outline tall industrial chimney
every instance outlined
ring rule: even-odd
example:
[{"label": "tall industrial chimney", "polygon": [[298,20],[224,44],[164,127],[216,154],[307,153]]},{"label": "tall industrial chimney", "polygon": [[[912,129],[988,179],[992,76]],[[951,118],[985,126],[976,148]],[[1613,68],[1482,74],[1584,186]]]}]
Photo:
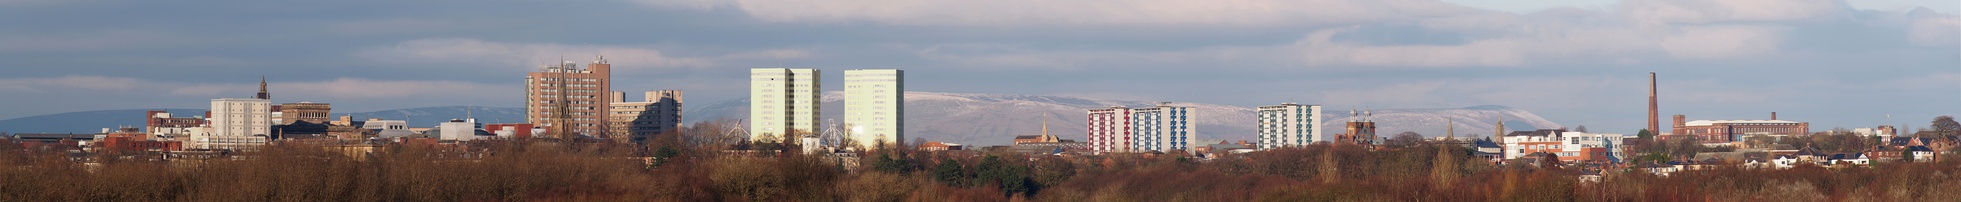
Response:
[{"label": "tall industrial chimney", "polygon": [[1648,129],[1651,133],[1658,134],[1660,133],[1659,128],[1658,103],[1656,85],[1656,76],[1655,72],[1650,72],[1650,87],[1648,113]]}]

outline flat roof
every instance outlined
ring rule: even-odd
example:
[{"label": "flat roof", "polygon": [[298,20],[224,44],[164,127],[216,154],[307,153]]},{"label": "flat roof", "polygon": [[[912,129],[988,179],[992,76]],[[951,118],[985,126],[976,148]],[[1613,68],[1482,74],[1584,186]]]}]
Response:
[{"label": "flat roof", "polygon": [[1684,124],[1687,126],[1708,126],[1719,123],[1730,124],[1797,124],[1802,122],[1780,120],[1697,120],[1693,121],[1689,121]]}]

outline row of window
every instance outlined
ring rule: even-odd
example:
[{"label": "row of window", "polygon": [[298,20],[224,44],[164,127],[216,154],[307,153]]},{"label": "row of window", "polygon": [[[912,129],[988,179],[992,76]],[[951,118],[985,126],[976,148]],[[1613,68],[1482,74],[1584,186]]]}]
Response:
[{"label": "row of window", "polygon": [[[581,79],[564,79],[571,82],[597,82],[598,80],[599,79],[583,78]],[[541,81],[558,81],[561,79],[555,78],[540,78]]]}]

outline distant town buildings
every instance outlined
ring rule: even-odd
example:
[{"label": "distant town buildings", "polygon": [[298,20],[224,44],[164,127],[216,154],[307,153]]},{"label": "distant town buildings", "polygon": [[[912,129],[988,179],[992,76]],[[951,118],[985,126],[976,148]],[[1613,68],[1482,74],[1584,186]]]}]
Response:
[{"label": "distant town buildings", "polygon": [[190,147],[197,149],[239,149],[259,146],[267,142],[267,137],[271,135],[272,119],[269,94],[266,90],[266,82],[262,80],[261,89],[255,98],[221,98],[211,100],[209,127],[211,131],[203,133],[193,133],[190,137]]},{"label": "distant town buildings", "polygon": [[889,146],[903,145],[906,137],[904,126],[905,100],[904,71],[895,69],[860,69],[845,71],[845,112],[844,131],[847,137],[853,144],[871,148],[878,144]]},{"label": "distant town buildings", "polygon": [[540,71],[529,72],[525,78],[526,94],[526,118],[527,122],[551,128],[553,138],[568,138],[579,135],[599,137],[608,131],[608,113],[611,99],[611,67],[605,58],[600,57],[580,70],[574,62],[566,61],[556,66],[544,66]]},{"label": "distant town buildings", "polygon": [[529,138],[536,134],[544,133],[543,128],[536,128],[533,124],[525,123],[507,123],[503,124],[485,124],[484,129],[500,137],[507,138]]},{"label": "distant town buildings", "polygon": [[1745,135],[1810,135],[1809,123],[1783,120],[1778,120],[1774,112],[1770,120],[1702,120],[1686,121],[1686,117],[1682,115],[1674,115],[1673,132],[1658,139],[1669,141],[1681,139],[1693,139],[1698,142],[1711,144],[1722,143],[1730,143],[1743,140]]},{"label": "distant town buildings", "polygon": [[468,141],[478,139],[478,134],[481,125],[473,119],[454,119],[449,121],[439,123],[437,128],[440,140],[453,141]]},{"label": "distant town buildings", "polygon": [[822,90],[820,81],[821,75],[819,70],[804,68],[797,69],[787,68],[752,68],[750,76],[750,141],[767,141],[772,138],[776,142],[794,142],[805,135],[811,135],[818,131],[818,123],[821,113]]},{"label": "distant town buildings", "polygon": [[1505,159],[1523,158],[1537,153],[1552,154],[1564,162],[1593,163],[1619,163],[1627,158],[1627,149],[1631,149],[1623,145],[1628,137],[1622,134],[1591,133],[1567,131],[1563,129],[1543,129],[1531,131],[1516,131],[1501,137],[1503,148],[1502,152]]},{"label": "distant town buildings", "polygon": [[1086,151],[1090,149],[1090,144],[1086,142],[1081,142],[1071,139],[1061,139],[1057,136],[1049,133],[1046,115],[1042,121],[1042,129],[1040,134],[1036,135],[1030,135],[1016,136],[1010,148],[1016,148],[1020,150],[1045,151],[1063,150],[1064,151]]},{"label": "distant town buildings", "polygon": [[682,123],[682,108],[683,92],[679,90],[658,90],[645,92],[644,101],[636,102],[626,102],[621,93],[616,93],[614,102],[609,107],[609,117],[611,133],[615,138],[637,142],[641,142],[648,138],[666,131],[679,128]]},{"label": "distant town buildings", "polygon": [[1279,105],[1257,107],[1256,113],[1259,126],[1257,135],[1259,150],[1265,150],[1284,147],[1295,147],[1304,146],[1319,141],[1324,141],[1321,130],[1322,110],[1321,105],[1302,105],[1294,103],[1284,103]]},{"label": "distant town buildings", "polygon": [[327,124],[331,115],[331,105],[326,103],[299,102],[301,103],[288,103],[277,105],[273,108],[279,109],[275,113],[277,114],[278,124],[290,124],[303,121],[307,123],[318,124]]},{"label": "distant town buildings", "polygon": [[146,124],[144,130],[148,132],[151,136],[166,137],[171,137],[191,134],[195,131],[203,131],[202,129],[207,123],[204,116],[184,117],[176,117],[167,111],[159,110],[146,111]]}]

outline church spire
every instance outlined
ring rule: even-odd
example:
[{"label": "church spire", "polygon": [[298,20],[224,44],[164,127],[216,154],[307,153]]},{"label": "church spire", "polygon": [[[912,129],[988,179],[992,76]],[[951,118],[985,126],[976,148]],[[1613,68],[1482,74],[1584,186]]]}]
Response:
[{"label": "church spire", "polygon": [[1454,119],[1452,118],[1447,118],[1447,135],[1446,140],[1453,140],[1454,138]]},{"label": "church spire", "polygon": [[260,88],[258,93],[256,94],[255,98],[258,99],[270,99],[269,92],[268,94],[267,87],[267,83],[265,78],[262,74],[262,79],[259,85]]},{"label": "church spire", "polygon": [[1059,142],[1058,138],[1050,135],[1046,121],[1048,116],[1044,114],[1042,122],[1042,136],[1039,138],[1043,141],[1054,142]]}]

